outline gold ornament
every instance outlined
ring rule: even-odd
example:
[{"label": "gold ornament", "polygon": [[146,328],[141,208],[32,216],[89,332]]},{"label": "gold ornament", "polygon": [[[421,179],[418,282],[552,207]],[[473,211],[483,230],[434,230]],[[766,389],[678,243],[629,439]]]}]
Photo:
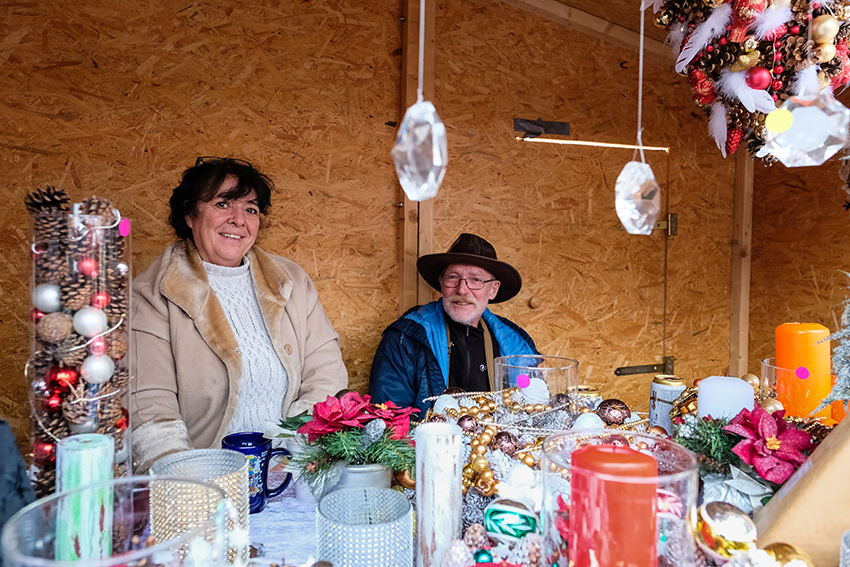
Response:
[{"label": "gold ornament", "polygon": [[499,481],[495,479],[491,479],[489,482],[479,477],[475,482],[475,487],[482,495],[487,496],[495,496],[498,492],[498,487]]},{"label": "gold ornament", "polygon": [[588,407],[581,407],[579,411],[580,414],[590,413],[592,410]]},{"label": "gold ornament", "polygon": [[755,36],[749,35],[741,44],[741,46],[745,52],[749,53],[757,49],[759,45],[759,43]]},{"label": "gold ornament", "polygon": [[812,51],[817,57],[819,62],[824,63],[832,60],[837,54],[837,50],[834,44],[830,43],[821,43]]},{"label": "gold ornament", "polygon": [[395,478],[398,483],[403,487],[409,489],[415,489],[415,480],[410,476],[409,471],[403,470],[395,473]]},{"label": "gold ornament", "polygon": [[470,464],[471,464],[473,470],[480,473],[489,467],[489,461],[484,457],[479,455],[479,456],[474,457]]},{"label": "gold ornament", "polygon": [[838,20],[833,16],[829,14],[824,14],[814,18],[811,23],[811,37],[817,44],[832,42],[839,32],[840,24]]},{"label": "gold ornament", "polygon": [[730,71],[735,72],[739,72],[748,70],[756,66],[762,54],[757,50],[755,50],[748,53],[744,53],[738,56],[737,58],[730,67]]},{"label": "gold ornament", "polygon": [[842,21],[847,20],[850,16],[850,2],[845,1],[838,3],[833,6],[833,14],[837,19]]},{"label": "gold ornament", "polygon": [[695,386],[684,390],[677,399],[673,401],[673,406],[670,412],[671,421],[688,414],[697,414],[697,405],[698,389],[695,381]]},{"label": "gold ornament", "polygon": [[761,404],[762,408],[771,414],[777,411],[783,410],[784,408],[781,402],[780,403],[777,399],[769,398],[762,401]]},{"label": "gold ornament", "polygon": [[809,555],[799,548],[793,545],[785,543],[773,543],[762,548],[766,552],[783,567],[794,561],[802,562],[807,567],[815,567],[815,564]]},{"label": "gold ornament", "polygon": [[701,544],[715,554],[727,559],[731,557],[736,551],[746,551],[756,548],[756,537],[757,529],[752,519],[745,513],[735,506],[724,502],[715,501],[702,504],[698,510],[696,534]]},{"label": "gold ornament", "polygon": [[656,425],[649,428],[648,433],[655,435],[663,436],[667,436],[669,435],[667,431],[664,427]]},{"label": "gold ornament", "polygon": [[760,388],[760,378],[756,375],[751,373],[747,373],[740,378],[753,387],[754,391],[758,392]]},{"label": "gold ornament", "polygon": [[471,464],[468,464],[463,467],[462,471],[462,475],[464,479],[472,480],[476,476],[476,471],[473,469]]},{"label": "gold ornament", "polygon": [[655,26],[662,28],[667,28],[672,22],[673,18],[670,12],[663,11],[656,15],[655,20]]}]

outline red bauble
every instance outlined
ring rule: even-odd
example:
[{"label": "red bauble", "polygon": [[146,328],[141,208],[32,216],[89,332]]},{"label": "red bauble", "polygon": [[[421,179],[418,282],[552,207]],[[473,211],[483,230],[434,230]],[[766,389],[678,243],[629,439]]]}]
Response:
[{"label": "red bauble", "polygon": [[92,340],[89,346],[89,350],[91,354],[98,356],[105,354],[108,346],[107,342],[103,336],[98,336]]},{"label": "red bauble", "polygon": [[127,409],[122,407],[121,410],[122,416],[115,424],[116,429],[120,432],[122,432],[127,428],[129,419],[129,415]]},{"label": "red bauble", "polygon": [[93,278],[97,276],[98,272],[98,265],[95,259],[90,257],[84,257],[77,261],[76,267],[78,272],[86,276]]},{"label": "red bauble", "polygon": [[763,67],[756,66],[746,72],[746,82],[749,87],[754,89],[761,90],[765,89],[771,84],[771,75],[769,70]]},{"label": "red bauble", "polygon": [[789,30],[791,34],[795,34],[795,35],[800,33],[800,28],[798,25],[794,25]]},{"label": "red bauble", "polygon": [[33,445],[33,454],[34,464],[42,468],[46,465],[53,462],[55,459],[55,446],[51,443],[36,441]]},{"label": "red bauble", "polygon": [[772,71],[774,75],[781,75],[784,71],[784,67],[780,65],[778,65],[774,67]]},{"label": "red bauble", "polygon": [[49,396],[43,400],[42,407],[45,412],[50,413],[55,413],[61,410],[62,406],[62,397],[58,393],[54,393]]},{"label": "red bauble", "polygon": [[91,302],[92,306],[99,309],[103,309],[110,303],[111,299],[110,295],[105,291],[99,291],[92,294]]},{"label": "red bauble", "polygon": [[712,53],[714,50],[715,49],[713,45],[708,45],[707,47],[706,45],[705,51],[708,53]]},{"label": "red bauble", "polygon": [[31,318],[32,322],[36,323],[46,314],[36,308],[32,308],[34,309],[31,312]]},{"label": "red bauble", "polygon": [[777,91],[781,89],[784,85],[784,84],[781,80],[777,79],[771,83],[771,88],[775,91]]},{"label": "red bauble", "polygon": [[65,394],[74,386],[78,383],[78,374],[75,369],[56,366],[52,366],[48,371],[45,377],[46,386],[52,394]]},{"label": "red bauble", "polygon": [[719,37],[718,43],[721,45],[725,45],[729,42],[728,41],[725,37],[721,37],[720,39]]}]

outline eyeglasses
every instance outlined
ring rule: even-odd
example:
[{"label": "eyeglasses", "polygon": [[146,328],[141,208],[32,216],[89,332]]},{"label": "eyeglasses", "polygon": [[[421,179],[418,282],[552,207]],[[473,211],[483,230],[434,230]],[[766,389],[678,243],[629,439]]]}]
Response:
[{"label": "eyeglasses", "polygon": [[245,166],[253,168],[252,164],[248,161],[236,158],[223,157],[211,156],[201,156],[196,159],[195,166],[196,167],[203,164],[215,163],[224,162],[231,162],[236,164]]},{"label": "eyeglasses", "polygon": [[448,288],[455,288],[459,286],[461,281],[465,281],[469,290],[483,290],[484,284],[498,280],[495,278],[487,280],[475,277],[462,278],[454,273],[449,275],[441,276],[440,280],[443,285]]}]

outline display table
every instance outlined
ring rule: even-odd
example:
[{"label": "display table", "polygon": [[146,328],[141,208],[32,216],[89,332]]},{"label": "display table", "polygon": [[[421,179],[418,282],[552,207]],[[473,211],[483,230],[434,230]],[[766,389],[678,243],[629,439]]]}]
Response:
[{"label": "display table", "polygon": [[290,486],[278,497],[270,499],[262,512],[250,515],[250,542],[255,548],[262,549],[264,558],[278,561],[283,560],[290,565],[312,565],[316,556],[316,522],[317,504],[313,502],[301,502],[296,499],[294,487]]}]

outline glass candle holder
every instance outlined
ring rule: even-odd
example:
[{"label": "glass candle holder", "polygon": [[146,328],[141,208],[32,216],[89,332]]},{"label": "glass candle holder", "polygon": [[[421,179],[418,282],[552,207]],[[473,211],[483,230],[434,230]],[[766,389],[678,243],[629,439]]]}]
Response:
[{"label": "glass candle holder", "polygon": [[96,433],[110,436],[114,439],[113,476],[128,476],[131,468],[128,401],[130,372],[129,363],[129,309],[131,270],[130,221],[121,217],[108,201],[93,197],[74,206],[73,211],[47,210],[31,216],[30,235],[32,265],[31,296],[30,354],[26,371],[30,386],[29,396],[33,455],[31,469],[36,494],[42,498],[55,490],[57,442],[70,435]]},{"label": "glass candle holder", "polygon": [[814,417],[819,419],[827,425],[832,425],[841,420],[845,414],[842,402],[835,402],[817,413],[813,413],[830,391],[836,377],[830,374],[812,373],[803,367],[795,369],[777,367],[775,358],[764,358],[761,363],[759,399],[767,409],[779,409],[778,405],[771,406],[767,400],[776,400],[785,411],[787,416],[806,418]]},{"label": "glass candle holder", "polygon": [[544,494],[542,511],[544,564],[550,567],[577,567],[629,565],[633,567],[656,567],[660,565],[695,566],[695,543],[692,535],[696,520],[696,505],[698,486],[698,461],[693,453],[667,439],[646,434],[617,432],[605,430],[585,430],[553,435],[544,440],[541,466]]},{"label": "glass candle holder", "polygon": [[35,502],[21,510],[6,523],[0,536],[0,546],[6,567],[58,567],[72,564],[76,567],[137,567],[156,564],[177,567],[200,565],[218,566],[227,564],[227,547],[234,541],[247,538],[247,534],[237,534],[238,514],[219,488],[211,484],[173,477],[126,477],[92,484],[71,491],[58,493]]},{"label": "glass candle holder", "polygon": [[547,355],[522,355],[520,356],[503,356],[495,359],[496,386],[501,389],[518,388],[524,404],[535,404],[549,405],[556,408],[577,409],[578,391],[578,361],[570,358]]}]

